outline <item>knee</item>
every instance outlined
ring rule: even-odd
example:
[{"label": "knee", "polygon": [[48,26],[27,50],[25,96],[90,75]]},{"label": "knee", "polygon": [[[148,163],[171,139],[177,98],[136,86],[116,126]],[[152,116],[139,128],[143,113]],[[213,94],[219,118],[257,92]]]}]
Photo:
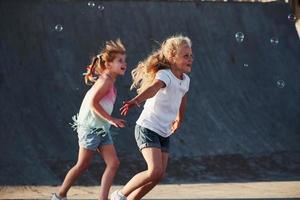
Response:
[{"label": "knee", "polygon": [[158,183],[164,179],[165,177],[165,172],[163,171],[161,171],[157,173],[156,177],[153,181]]},{"label": "knee", "polygon": [[165,177],[165,173],[162,169],[162,171],[159,172],[161,173],[158,172],[156,177],[153,181],[157,182],[158,183],[164,179]]},{"label": "knee", "polygon": [[73,167],[76,169],[81,172],[84,171],[89,167],[90,163],[89,162],[83,163],[84,162],[78,163],[80,162],[76,163],[77,164]]},{"label": "knee", "polygon": [[157,168],[149,170],[148,171],[148,176],[151,181],[158,182],[161,180],[163,172],[162,169],[158,168]]},{"label": "knee", "polygon": [[120,160],[119,162],[118,158],[116,158],[110,161],[111,162],[106,163],[107,168],[113,169],[116,170],[118,169],[120,165]]}]

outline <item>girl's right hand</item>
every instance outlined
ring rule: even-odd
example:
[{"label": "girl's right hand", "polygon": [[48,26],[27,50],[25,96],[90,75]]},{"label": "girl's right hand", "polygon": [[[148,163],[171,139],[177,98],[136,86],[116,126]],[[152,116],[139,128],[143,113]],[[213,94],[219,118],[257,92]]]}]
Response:
[{"label": "girl's right hand", "polygon": [[125,126],[126,121],[122,119],[112,118],[112,120],[108,122],[111,124],[116,127],[120,128],[124,128]]},{"label": "girl's right hand", "polygon": [[130,108],[135,107],[133,106],[138,106],[139,108],[139,105],[136,100],[129,100],[131,101],[127,101],[123,102],[123,105],[120,109],[121,115],[122,115],[126,116]]}]

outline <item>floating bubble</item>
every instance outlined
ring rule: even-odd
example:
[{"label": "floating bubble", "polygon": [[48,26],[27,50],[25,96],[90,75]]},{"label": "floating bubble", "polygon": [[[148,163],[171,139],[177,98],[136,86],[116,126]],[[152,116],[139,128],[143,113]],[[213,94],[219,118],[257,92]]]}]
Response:
[{"label": "floating bubble", "polygon": [[104,10],[104,6],[102,5],[98,5],[98,9],[99,11],[103,11]]},{"label": "floating bubble", "polygon": [[288,16],[288,20],[292,21],[292,22],[296,21],[296,16],[293,14],[289,14]]},{"label": "floating bubble", "polygon": [[276,83],[278,88],[284,88],[285,86],[286,85],[284,80],[278,80]]},{"label": "floating bubble", "polygon": [[242,32],[237,32],[235,35],[236,41],[239,43],[243,42],[245,36],[244,35]]},{"label": "floating bubble", "polygon": [[88,4],[89,7],[94,7],[95,5],[96,4],[92,1],[89,1]]},{"label": "floating bubble", "polygon": [[63,26],[59,24],[58,23],[55,27],[55,30],[59,32],[61,32],[63,30]]},{"label": "floating bubble", "polygon": [[246,62],[245,64],[244,62],[243,67],[247,68],[249,66]]},{"label": "floating bubble", "polygon": [[279,43],[279,39],[275,37],[272,37],[270,40],[271,44],[276,45]]}]

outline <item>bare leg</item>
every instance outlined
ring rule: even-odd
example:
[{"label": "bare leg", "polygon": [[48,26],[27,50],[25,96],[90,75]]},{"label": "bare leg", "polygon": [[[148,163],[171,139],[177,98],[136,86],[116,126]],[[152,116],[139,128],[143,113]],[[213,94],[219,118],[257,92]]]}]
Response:
[{"label": "bare leg", "polygon": [[162,180],[164,178],[166,169],[167,167],[168,160],[168,156],[169,154],[165,152],[162,152],[162,157],[163,171],[161,176],[159,180],[159,181],[154,181],[148,183],[138,188],[132,192],[131,192],[127,198],[129,200],[139,200],[155,187],[159,182],[160,180]]},{"label": "bare leg", "polygon": [[72,167],[67,174],[59,190],[58,195],[61,197],[66,197],[68,191],[73,184],[82,172],[86,170],[87,169],[89,165],[94,152],[95,151],[90,150],[80,147],[79,149],[78,160],[75,166]]},{"label": "bare leg", "polygon": [[121,193],[127,196],[132,192],[138,188],[149,183],[150,182],[158,182],[161,177],[163,170],[162,157],[162,153],[160,149],[158,148],[149,147],[147,148],[142,149],[142,154],[147,164],[148,169],[137,174],[121,189]]},{"label": "bare leg", "polygon": [[113,181],[113,179],[119,166],[119,162],[116,151],[115,150],[114,145],[110,144],[111,145],[105,145],[100,148],[99,151],[102,157],[106,164],[106,167],[101,179],[101,184],[100,191],[99,200],[107,200],[108,198],[108,194]]}]

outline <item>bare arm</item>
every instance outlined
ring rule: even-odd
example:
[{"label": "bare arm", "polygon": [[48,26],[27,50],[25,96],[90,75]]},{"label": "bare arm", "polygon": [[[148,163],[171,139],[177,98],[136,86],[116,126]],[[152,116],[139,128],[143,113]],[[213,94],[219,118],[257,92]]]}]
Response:
[{"label": "bare arm", "polygon": [[172,130],[171,128],[172,133],[173,133],[180,128],[180,126],[183,120],[186,107],[187,101],[187,94],[185,94],[182,98],[182,100],[180,106],[179,111],[175,120],[172,125]]},{"label": "bare arm", "polygon": [[98,81],[94,84],[92,92],[92,99],[91,106],[94,113],[95,113],[102,118],[107,121],[111,124],[117,127],[124,127],[125,125],[125,121],[121,119],[116,119],[109,115],[99,103],[99,102],[106,94],[112,86],[113,84],[112,80],[111,80],[108,78],[103,78],[98,80],[96,80]]},{"label": "bare arm", "polygon": [[182,98],[182,100],[180,105],[179,112],[176,119],[177,120],[180,122],[184,121],[183,120],[186,108],[187,100],[187,94],[185,94]]},{"label": "bare arm", "polygon": [[130,108],[131,108],[134,106],[139,106],[140,104],[141,103],[154,96],[160,89],[165,87],[166,86],[164,82],[160,80],[156,79],[155,79],[151,86],[150,86],[141,93],[137,95],[137,96],[130,100],[124,103],[122,107],[120,109],[121,115],[127,115],[128,112]]},{"label": "bare arm", "polygon": [[156,79],[151,86],[146,89],[141,93],[134,98],[132,100],[136,102],[138,104],[139,104],[154,96],[159,90],[160,89],[164,87],[165,87],[165,83],[163,81]]}]

